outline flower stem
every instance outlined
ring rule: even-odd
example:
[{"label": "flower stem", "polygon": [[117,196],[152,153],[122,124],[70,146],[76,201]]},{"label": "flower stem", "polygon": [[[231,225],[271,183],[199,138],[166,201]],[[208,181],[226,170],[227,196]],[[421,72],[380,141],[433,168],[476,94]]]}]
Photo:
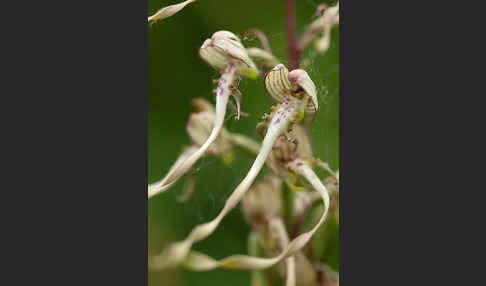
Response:
[{"label": "flower stem", "polygon": [[283,184],[282,185],[282,192],[283,216],[286,227],[286,229],[290,229],[289,230],[293,229],[294,221],[294,203],[295,197],[293,189],[292,191],[285,183]]},{"label": "flower stem", "polygon": [[299,66],[299,50],[297,38],[296,33],[296,17],[295,0],[286,0],[286,22],[287,36],[288,48],[289,62],[290,70],[297,69]]}]

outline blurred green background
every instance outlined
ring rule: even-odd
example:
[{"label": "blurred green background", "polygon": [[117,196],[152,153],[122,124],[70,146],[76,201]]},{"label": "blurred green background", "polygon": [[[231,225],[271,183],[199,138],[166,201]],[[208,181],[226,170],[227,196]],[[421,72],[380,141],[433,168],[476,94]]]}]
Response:
[{"label": "blurred green background", "polygon": [[[287,52],[285,26],[285,0],[199,0],[172,17],[148,26],[148,178],[149,184],[163,177],[177,158],[183,146],[191,145],[185,130],[186,123],[191,111],[191,100],[196,97],[203,97],[214,103],[213,85],[212,80],[218,78],[218,73],[202,62],[198,56],[198,50],[204,40],[219,30],[229,30],[243,38],[244,31],[253,28],[260,28],[267,36],[273,52],[283,63],[287,63]],[[244,154],[236,153],[235,164],[228,168],[216,158],[204,158],[196,165],[198,175],[195,194],[188,202],[181,204],[176,200],[186,181],[185,177],[167,192],[150,200],[148,204],[148,255],[159,253],[170,242],[183,239],[195,225],[206,222],[215,217],[222,208],[226,199],[246,174],[254,159]],[[339,166],[339,29],[333,29],[331,47],[325,55],[319,55],[309,46],[302,54],[302,59],[308,58],[310,64],[307,71],[317,86],[319,99],[319,111],[311,132],[316,156],[329,163],[334,170]],[[195,248],[215,258],[222,258],[232,254],[246,253],[246,239],[250,230],[237,207],[225,218],[216,232],[208,238],[196,244]],[[225,127],[230,131],[243,133],[259,141],[255,128],[264,112],[268,113],[273,103],[264,91],[262,78],[253,81],[245,78],[241,82],[239,88],[243,95],[242,111],[249,113],[250,117],[242,117],[239,122],[233,120],[235,113],[232,109],[228,109]],[[182,269],[160,272],[149,272],[149,285],[214,285],[249,286],[251,273],[242,271],[218,270],[207,272],[193,272]],[[336,1],[297,0],[297,28],[299,36],[310,22],[316,18],[316,6],[322,3],[332,3]],[[339,263],[338,231],[329,243],[322,260],[338,271]],[[150,15],[162,7],[180,2],[179,0],[148,0],[148,11]],[[257,38],[242,41],[246,47],[261,46]]]}]

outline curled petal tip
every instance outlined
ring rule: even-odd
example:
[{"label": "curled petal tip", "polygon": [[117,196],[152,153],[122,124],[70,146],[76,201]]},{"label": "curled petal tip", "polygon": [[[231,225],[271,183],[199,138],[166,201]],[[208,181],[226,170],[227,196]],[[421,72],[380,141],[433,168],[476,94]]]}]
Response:
[{"label": "curled petal tip", "polygon": [[315,85],[307,73],[307,72],[301,69],[297,69],[290,72],[288,76],[289,81],[297,85],[305,91],[310,98],[307,106],[305,111],[313,113],[318,110],[318,106],[316,86]]}]

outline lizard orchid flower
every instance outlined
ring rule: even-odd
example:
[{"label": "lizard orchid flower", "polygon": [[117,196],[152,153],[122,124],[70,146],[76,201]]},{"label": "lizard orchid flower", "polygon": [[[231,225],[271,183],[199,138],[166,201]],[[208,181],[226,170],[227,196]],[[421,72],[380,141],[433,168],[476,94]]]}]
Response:
[{"label": "lizard orchid flower", "polygon": [[[234,95],[238,108],[238,119],[240,112],[240,94],[237,88],[238,81],[240,74],[242,74],[255,79],[259,72],[255,65],[248,55],[239,38],[231,32],[225,31],[220,31],[213,34],[213,36],[205,41],[199,51],[201,58],[213,67],[221,72],[221,76],[218,81],[218,85],[216,91],[216,102],[215,115],[211,132],[205,142],[200,142],[200,148],[186,157],[185,160],[180,162],[177,168],[171,170],[164,179],[158,182],[158,188],[156,193],[165,191],[183,175],[189,171],[198,160],[207,152],[211,145],[217,138],[222,130],[228,102],[230,95]],[[151,194],[156,194],[153,190]]]},{"label": "lizard orchid flower", "polygon": [[[309,58],[299,63],[300,54],[308,44],[312,43],[319,54],[329,50],[332,29],[339,24],[339,2],[333,6],[322,4],[317,7],[317,18],[307,27],[298,41],[295,29],[295,0],[287,0],[287,30],[290,70],[272,53],[268,39],[262,31],[256,28],[247,31],[242,41],[252,40],[254,36],[260,40],[261,47],[246,47],[237,35],[228,31],[218,31],[204,41],[198,51],[199,57],[220,75],[215,82],[215,106],[202,97],[191,100],[194,110],[188,118],[186,129],[191,145],[183,148],[179,156],[164,178],[148,186],[148,199],[167,190],[187,174],[187,179],[177,200],[183,202],[189,199],[196,188],[196,178],[199,174],[194,167],[201,157],[217,158],[227,165],[232,164],[235,150],[239,147],[255,158],[247,173],[228,198],[216,217],[209,221],[195,226],[184,239],[170,244],[159,254],[149,256],[149,269],[154,271],[181,266],[190,270],[205,271],[220,268],[252,271],[251,286],[282,285],[281,278],[285,278],[285,286],[339,286],[339,275],[321,262],[333,229],[339,226],[339,171],[333,171],[328,164],[315,157],[310,136],[310,129],[315,120],[319,105],[316,85],[305,70],[312,62]],[[255,128],[262,141],[258,142],[242,134],[231,132],[224,127],[228,103],[236,112],[235,121],[248,114],[241,111],[242,94],[238,88],[241,78],[255,79],[263,74],[264,90],[275,103]],[[223,220],[240,202],[243,216],[252,229],[248,238],[248,255],[233,255],[217,260],[193,249],[194,244],[209,237],[219,226]],[[197,0],[173,0],[181,3],[164,7],[148,18],[149,23],[170,17]],[[313,168],[320,168],[326,171],[327,178],[321,179],[316,174]],[[265,164],[269,173],[261,181],[256,180]]]}]

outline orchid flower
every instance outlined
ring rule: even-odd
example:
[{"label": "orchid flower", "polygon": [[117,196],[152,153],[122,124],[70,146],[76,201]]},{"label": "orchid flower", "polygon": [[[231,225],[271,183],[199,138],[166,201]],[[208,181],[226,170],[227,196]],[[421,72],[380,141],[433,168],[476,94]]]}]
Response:
[{"label": "orchid flower", "polygon": [[183,161],[179,162],[176,168],[171,169],[164,179],[158,182],[157,185],[152,187],[150,197],[155,194],[164,192],[183,175],[187,173],[200,158],[207,152],[211,145],[217,138],[223,127],[226,110],[230,95],[233,95],[238,105],[238,119],[240,112],[239,94],[236,90],[240,73],[250,78],[256,78],[259,72],[256,66],[250,58],[247,53],[239,38],[231,32],[225,31],[220,31],[213,34],[213,36],[205,41],[199,51],[199,54],[204,61],[221,72],[221,74],[216,91],[216,106],[213,126],[209,136],[204,142],[200,142],[200,148],[194,152],[187,155]]}]

